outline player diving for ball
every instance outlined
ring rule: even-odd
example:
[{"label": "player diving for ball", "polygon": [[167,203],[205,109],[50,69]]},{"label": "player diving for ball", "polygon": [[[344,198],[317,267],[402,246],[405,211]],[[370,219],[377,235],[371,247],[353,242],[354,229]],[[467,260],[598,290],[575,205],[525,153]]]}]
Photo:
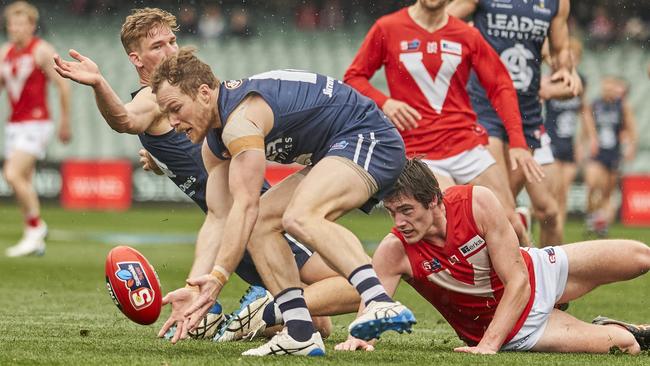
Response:
[{"label": "player diving for ball", "polygon": [[[206,188],[208,176],[204,166],[200,143],[192,143],[184,133],[179,133],[172,128],[166,115],[161,112],[149,85],[154,68],[165,57],[178,51],[175,34],[176,18],[168,12],[155,8],[136,9],[126,18],[121,31],[122,44],[138,74],[141,87],[133,93],[131,102],[123,103],[102,75],[97,65],[90,59],[73,50],[70,51],[70,56],[79,62],[67,61],[55,56],[56,69],[60,75],[93,88],[98,108],[108,125],[117,132],[137,135],[146,151],[140,150],[145,169],[161,170],[206,213],[209,223],[213,220],[214,212],[208,209],[206,202]],[[292,254],[299,269],[301,282],[308,285],[305,292],[306,300],[312,315],[345,313],[356,308],[359,300],[356,291],[326,265],[320,257],[294,239],[286,235],[284,244]],[[249,295],[241,308],[247,318],[251,312],[264,312],[264,318],[255,323],[244,322],[237,316],[230,318],[216,335],[215,340],[235,340],[282,321],[276,304],[258,288]],[[208,225],[204,225],[199,232],[196,245],[194,262],[189,274],[190,278],[210,273],[218,248],[208,240],[211,234]],[[251,285],[262,285],[262,281],[249,254],[245,254],[235,271],[243,279]],[[188,327],[178,312],[173,312],[160,331],[160,337],[175,323],[181,331],[175,332],[172,343],[188,336]],[[189,286],[168,294],[163,300],[164,304],[171,303],[175,306],[192,301],[196,287]],[[336,286],[339,301],[335,304],[323,303],[321,294],[329,292],[330,286]],[[331,325],[328,318],[316,318],[317,327],[326,337],[329,333]],[[218,329],[217,324],[224,316],[217,311],[215,321],[210,320],[211,331],[201,336],[209,336]],[[265,183],[262,192],[269,187]]]},{"label": "player diving for ball", "polygon": [[[196,143],[203,141],[204,159],[208,173],[207,201],[210,212],[215,214],[205,220],[220,244],[213,272],[187,281],[201,287],[201,296],[186,312],[191,328],[212,305],[247,248],[266,286],[276,299],[285,322],[285,329],[267,343],[243,354],[259,356],[279,354],[322,355],[325,350],[319,333],[315,331],[304,299],[296,266],[281,234],[285,231],[312,248],[355,287],[366,307],[366,312],[350,325],[350,333],[358,337],[375,338],[388,329],[407,331],[415,321],[411,311],[389,297],[378,279],[360,242],[350,231],[333,221],[357,207],[368,212],[391,188],[401,171],[405,160],[404,144],[396,129],[374,103],[338,80],[315,73],[292,70],[270,71],[241,80],[219,81],[207,65],[194,56],[192,49],[183,49],[164,59],[153,74],[151,85],[161,110],[169,115],[172,125]],[[260,198],[258,193],[263,183],[266,159],[282,163],[301,163],[307,167],[283,180]]]}]

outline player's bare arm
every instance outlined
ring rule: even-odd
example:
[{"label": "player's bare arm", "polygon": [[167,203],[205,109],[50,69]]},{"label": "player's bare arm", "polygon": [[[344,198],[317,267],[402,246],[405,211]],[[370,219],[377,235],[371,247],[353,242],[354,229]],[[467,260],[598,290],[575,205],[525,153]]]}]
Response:
[{"label": "player's bare arm", "polygon": [[54,48],[48,43],[44,41],[40,41],[35,51],[35,60],[38,65],[44,72],[48,79],[52,81],[57,89],[59,94],[60,108],[61,113],[60,118],[58,134],[59,140],[64,143],[68,143],[70,141],[72,134],[70,122],[70,86],[67,80],[59,76],[55,70],[52,60],[55,54]]},{"label": "player's bare arm", "polygon": [[[204,163],[209,174],[206,186],[206,201],[208,209],[204,222],[198,234],[195,250],[195,258],[189,275],[191,279],[209,278],[219,249],[219,244],[227,216],[230,210],[232,201],[228,186],[229,161],[221,160],[214,155],[205,142],[202,147],[202,154]],[[194,285],[188,285],[167,294],[163,299],[163,305],[171,304],[172,312],[157,335],[161,338],[175,324],[177,329],[171,341],[175,343],[188,337],[190,319],[185,316],[186,311],[199,299],[199,287]]]},{"label": "player's bare arm", "polygon": [[[372,258],[372,263],[375,270],[380,281],[386,290],[387,294],[392,297],[395,293],[401,278],[408,278],[412,277],[412,270],[403,246],[400,240],[394,234],[389,233],[380,243]],[[335,350],[342,351],[353,351],[357,350],[374,351],[374,342],[369,342],[353,337],[349,335],[347,341],[335,345]],[[363,302],[361,302],[359,312],[363,311]]]},{"label": "player's bare arm", "polygon": [[589,152],[591,157],[595,157],[597,155],[599,148],[599,144],[597,134],[596,125],[592,109],[590,105],[584,100],[581,114],[582,128],[580,132],[582,141],[588,140],[589,146]]},{"label": "player's bare arm", "polygon": [[571,94],[563,97],[571,97],[579,95],[582,91],[582,84],[580,79],[574,69],[573,61],[571,57],[569,32],[567,23],[570,9],[570,5],[569,0],[560,0],[558,12],[551,22],[548,38],[549,44],[549,49],[552,62],[553,74],[550,79],[554,82],[563,82],[570,89]]},{"label": "player's bare arm", "polygon": [[478,4],[478,0],[453,0],[447,7],[448,14],[454,16],[458,18],[465,19],[472,15],[476,11]]},{"label": "player's bare arm", "polygon": [[252,96],[243,101],[229,118],[222,132],[222,138],[231,156],[228,172],[228,189],[232,198],[232,204],[226,218],[220,237],[219,249],[213,270],[210,275],[188,280],[188,284],[201,287],[201,295],[192,307],[186,312],[186,316],[191,317],[190,331],[211,307],[229,276],[236,268],[243,256],[259,213],[259,193],[263,185],[266,162],[264,143],[264,137],[273,126],[273,112],[265,101],[260,96]]},{"label": "player's bare arm", "polygon": [[473,215],[479,232],[484,238],[487,244],[490,260],[497,275],[504,285],[504,293],[498,305],[493,319],[480,342],[474,347],[459,347],[454,350],[461,352],[489,354],[496,353],[501,347],[507,335],[513,328],[528,302],[531,295],[528,272],[519,249],[518,241],[515,233],[508,220],[500,203],[491,191],[484,187],[474,186],[472,196]]},{"label": "player's bare arm", "polygon": [[69,54],[75,61],[65,61],[58,55],[54,55],[55,70],[63,77],[73,80],[78,83],[90,86],[94,89],[97,106],[105,120],[112,129],[120,133],[139,134],[158,124],[163,116],[156,102],[155,97],[149,87],[142,90],[131,102],[124,104],[101,73],[98,66],[94,61],[74,50],[70,50]]},{"label": "player's bare arm", "polygon": [[637,134],[636,119],[632,108],[628,101],[624,100],[623,103],[623,128],[621,132],[621,139],[624,144],[623,147],[623,156],[626,161],[632,161],[636,154],[638,137]]}]

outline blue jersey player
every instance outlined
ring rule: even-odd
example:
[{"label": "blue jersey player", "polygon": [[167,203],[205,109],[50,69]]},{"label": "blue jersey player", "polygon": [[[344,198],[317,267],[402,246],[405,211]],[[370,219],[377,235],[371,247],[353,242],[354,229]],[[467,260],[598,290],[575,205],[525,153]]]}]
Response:
[{"label": "blue jersey player", "polygon": [[[548,36],[553,70],[552,80],[564,86],[564,97],[576,96],[582,87],[574,70],[570,54],[567,20],[569,12],[569,0],[514,0],[510,1],[488,0],[455,0],[448,7],[449,13],[465,19],[471,15],[475,26],[500,56],[510,74],[517,92],[525,135],[529,149],[541,148],[540,139],[543,133],[543,122],[539,94],[543,43]],[[527,182],[524,176],[513,171],[510,176],[512,190],[514,195],[525,185],[541,224],[540,245],[560,243],[561,237],[557,224],[558,210],[557,204],[550,190],[548,181],[534,182]],[[479,117],[479,121],[489,133],[489,150],[501,166],[505,167],[508,140],[502,123],[490,103],[482,86],[474,75],[469,81],[468,88],[473,107]]]},{"label": "blue jersey player", "polygon": [[[303,295],[296,266],[286,245],[282,245],[281,233],[285,231],[313,248],[355,287],[366,306],[366,312],[350,325],[350,334],[363,339],[377,338],[384,330],[408,331],[415,320],[410,311],[387,295],[358,239],[348,230],[333,221],[356,207],[368,212],[392,187],[405,163],[404,144],[396,129],[372,101],[338,80],[310,72],[287,70],[270,71],[241,80],[232,80],[220,83],[207,65],[194,56],[192,49],[181,49],[178,54],[165,58],[154,73],[151,85],[161,109],[168,114],[172,125],[195,142],[205,141],[203,146],[204,158],[209,175],[207,189],[209,210],[214,210],[216,219],[210,222],[222,232],[220,249],[212,273],[187,281],[201,287],[201,297],[186,315],[197,319],[210,308],[244,252],[246,244],[267,287],[274,295],[287,327],[267,343],[243,354],[258,356],[279,354],[324,355],[322,339],[314,329]],[[301,163],[307,167],[282,181],[260,198],[258,192],[263,183],[266,159],[281,163]],[[221,202],[232,202],[226,208]]]},{"label": "blue jersey player", "polygon": [[[208,176],[201,153],[201,144],[193,144],[185,134],[175,132],[156,104],[155,96],[148,85],[151,73],[162,58],[178,51],[175,34],[175,17],[169,13],[155,8],[136,9],[125,21],[121,34],[125,48],[138,73],[142,87],[132,94],[132,101],[124,105],[103,77],[93,61],[73,50],[70,55],[79,62],[69,62],[56,57],[57,71],[63,76],[93,87],[98,107],[109,126],[120,133],[137,134],[145,150],[140,150],[145,168],[166,175],[207,214],[206,189]],[[319,315],[327,315],[328,311],[333,313],[348,312],[358,304],[358,296],[355,290],[326,265],[318,255],[311,255],[311,251],[287,236],[290,249],[300,270],[301,281],[309,285],[306,291],[311,311]],[[189,277],[211,272],[217,248],[208,241],[209,233],[202,227],[198,234],[195,259]],[[251,257],[247,253],[237,267],[236,273],[247,282],[253,285],[263,285]],[[222,338],[236,339],[246,335],[247,331],[258,331],[263,327],[281,321],[280,317],[272,318],[266,324],[263,319],[255,319],[237,328],[236,334],[227,334]],[[191,287],[169,294],[166,300],[178,304],[181,297],[189,304],[193,299]],[[332,287],[337,288],[339,301],[333,304],[322,304],[322,293]],[[175,321],[182,320],[183,316],[177,317],[178,312],[173,312],[160,334],[164,334]],[[326,335],[329,331],[329,321],[323,318],[318,320],[320,330]],[[274,305],[272,301],[260,299],[257,303],[270,307]],[[173,342],[188,334],[186,330],[176,333]],[[237,317],[232,317],[224,331],[230,330]],[[327,308],[323,311],[321,304]]]}]

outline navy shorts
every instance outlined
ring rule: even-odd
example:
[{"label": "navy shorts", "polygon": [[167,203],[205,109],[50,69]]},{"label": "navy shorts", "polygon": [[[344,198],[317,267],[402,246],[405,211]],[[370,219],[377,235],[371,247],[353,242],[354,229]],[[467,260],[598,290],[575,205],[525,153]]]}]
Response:
[{"label": "navy shorts", "polygon": [[602,164],[610,171],[617,171],[619,168],[621,156],[620,152],[616,151],[608,150],[600,150],[594,160]]},{"label": "navy shorts", "polygon": [[574,147],[572,139],[551,139],[551,148],[555,159],[562,162],[573,163],[575,162]]},{"label": "navy shorts", "polygon": [[[361,167],[373,177],[379,189],[360,209],[366,213],[370,212],[374,206],[380,202],[392,189],[402,171],[406,161],[406,156],[404,143],[396,128],[392,127],[374,131],[362,130],[345,132],[334,137],[331,141],[329,149],[323,156],[339,156],[350,160]],[[377,110],[369,118],[385,118],[382,113]]]},{"label": "navy shorts", "polygon": [[[472,106],[478,117],[478,121],[487,131],[489,136],[498,138],[505,142],[509,142],[507,133],[503,123],[490,104],[485,105],[485,101],[472,95],[471,100]],[[540,114],[538,117],[535,112],[535,115],[528,118],[524,118],[523,125],[523,131],[526,142],[529,148],[533,150],[541,147],[541,140],[543,121]]]},{"label": "navy shorts", "polygon": [[[252,258],[248,252],[246,251],[242,260],[236,269],[235,272],[240,278],[249,284],[259,286],[265,287],[263,281],[256,268]],[[311,257],[313,252],[309,249],[287,234],[285,234],[284,237],[291,249],[299,271]]]}]

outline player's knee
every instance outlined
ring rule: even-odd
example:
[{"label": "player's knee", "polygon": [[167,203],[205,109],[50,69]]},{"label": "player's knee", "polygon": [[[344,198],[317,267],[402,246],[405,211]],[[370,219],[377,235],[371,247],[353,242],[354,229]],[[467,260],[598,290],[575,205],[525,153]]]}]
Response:
[{"label": "player's knee", "polygon": [[632,334],[624,330],[621,335],[616,338],[614,342],[616,347],[622,351],[632,355],[635,355],[641,352],[640,346]]},{"label": "player's knee", "polygon": [[3,170],[3,175],[8,184],[13,187],[21,183],[21,174],[17,171],[6,166],[5,166]]},{"label": "player's knee", "polygon": [[557,221],[559,214],[559,210],[557,204],[554,202],[549,203],[538,209],[538,208],[535,209],[536,215],[538,219],[542,225],[554,225]]},{"label": "player's knee", "polygon": [[282,218],[282,226],[286,232],[293,236],[297,238],[303,238],[305,230],[304,230],[307,220],[306,216],[295,210],[288,210],[284,214]]},{"label": "player's knee", "polygon": [[638,241],[628,240],[629,245],[631,248],[631,253],[628,257],[636,262],[639,270],[639,276],[650,271],[650,247],[643,243]]}]

